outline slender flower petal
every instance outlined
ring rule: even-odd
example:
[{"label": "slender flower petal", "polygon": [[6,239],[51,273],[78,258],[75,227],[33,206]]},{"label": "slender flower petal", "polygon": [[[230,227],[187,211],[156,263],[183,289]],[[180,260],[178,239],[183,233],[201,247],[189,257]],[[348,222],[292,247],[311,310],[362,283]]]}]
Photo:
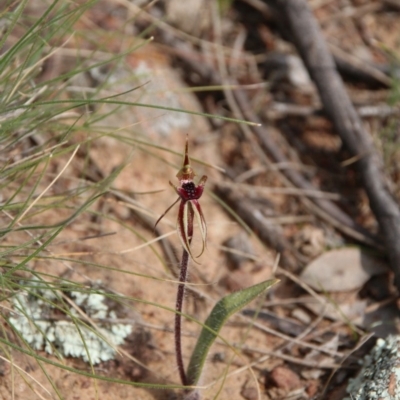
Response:
[{"label": "slender flower petal", "polygon": [[168,207],[166,211],[159,217],[154,226],[154,231],[155,229],[156,228],[158,224],[162,219],[169,211],[180,199],[179,196],[178,198],[172,205]]},{"label": "slender flower petal", "polygon": [[207,228],[205,220],[200,204],[197,200],[191,200],[190,202],[192,206],[200,231],[202,239],[202,249],[200,253],[197,257],[200,257],[203,253],[205,249],[206,245],[207,233]]}]

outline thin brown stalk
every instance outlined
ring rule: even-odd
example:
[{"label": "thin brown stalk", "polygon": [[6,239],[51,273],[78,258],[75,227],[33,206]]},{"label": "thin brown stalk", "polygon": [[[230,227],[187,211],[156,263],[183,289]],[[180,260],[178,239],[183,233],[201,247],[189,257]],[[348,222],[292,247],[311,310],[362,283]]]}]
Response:
[{"label": "thin brown stalk", "polygon": [[180,283],[178,287],[176,302],[175,327],[175,350],[178,369],[182,384],[186,386],[187,384],[187,379],[184,367],[182,352],[181,333],[181,327],[182,313],[183,303],[185,288],[185,284],[187,280],[189,254],[184,248],[183,250],[182,257],[180,267],[180,274],[179,281]]}]

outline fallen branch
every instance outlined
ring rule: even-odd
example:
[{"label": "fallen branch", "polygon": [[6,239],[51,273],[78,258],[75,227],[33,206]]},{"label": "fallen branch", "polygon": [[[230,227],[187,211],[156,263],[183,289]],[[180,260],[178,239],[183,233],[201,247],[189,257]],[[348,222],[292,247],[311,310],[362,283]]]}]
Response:
[{"label": "fallen branch", "polygon": [[400,236],[400,209],[389,189],[383,170],[383,163],[375,149],[370,135],[363,126],[362,122],[349,98],[342,81],[336,69],[333,58],[328,48],[318,24],[305,0],[272,0],[291,32],[291,36],[310,74],[318,89],[323,106],[346,147],[352,156],[358,156],[357,166],[358,171],[369,199],[371,208],[377,219],[384,241],[395,277],[395,285],[400,291],[400,247],[398,243]]}]

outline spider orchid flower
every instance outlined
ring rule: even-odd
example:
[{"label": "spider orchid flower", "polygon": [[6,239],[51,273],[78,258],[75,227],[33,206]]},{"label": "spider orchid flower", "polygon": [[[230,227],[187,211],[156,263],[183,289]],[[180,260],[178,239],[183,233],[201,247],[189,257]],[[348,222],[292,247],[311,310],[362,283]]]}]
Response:
[{"label": "spider orchid flower", "polygon": [[179,197],[161,216],[157,221],[155,227],[160,221],[179,200],[180,202],[177,223],[177,231],[183,247],[193,260],[194,258],[190,246],[193,235],[193,226],[195,216],[201,233],[202,243],[202,249],[200,253],[197,257],[200,257],[204,251],[206,243],[207,229],[205,220],[199,200],[203,193],[204,187],[207,180],[207,176],[203,176],[196,186],[193,179],[196,175],[191,166],[188,154],[188,138],[186,138],[185,153],[182,167],[178,172],[176,176],[179,181],[179,185],[177,186],[170,182],[169,183],[175,190]]}]

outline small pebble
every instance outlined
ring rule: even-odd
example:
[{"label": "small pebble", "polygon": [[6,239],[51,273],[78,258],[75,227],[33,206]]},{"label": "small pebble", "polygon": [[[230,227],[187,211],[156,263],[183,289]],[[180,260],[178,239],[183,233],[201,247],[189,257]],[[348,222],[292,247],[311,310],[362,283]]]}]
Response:
[{"label": "small pebble", "polygon": [[248,386],[250,387],[244,387],[241,391],[241,395],[244,399],[249,400],[257,400],[258,398],[258,392],[256,388],[252,386]]},{"label": "small pebble", "polygon": [[274,386],[284,390],[285,392],[289,392],[293,390],[301,388],[303,385],[299,377],[295,372],[288,368],[283,366],[278,366],[273,369],[267,377],[267,381],[266,385],[268,389],[269,386]]}]

